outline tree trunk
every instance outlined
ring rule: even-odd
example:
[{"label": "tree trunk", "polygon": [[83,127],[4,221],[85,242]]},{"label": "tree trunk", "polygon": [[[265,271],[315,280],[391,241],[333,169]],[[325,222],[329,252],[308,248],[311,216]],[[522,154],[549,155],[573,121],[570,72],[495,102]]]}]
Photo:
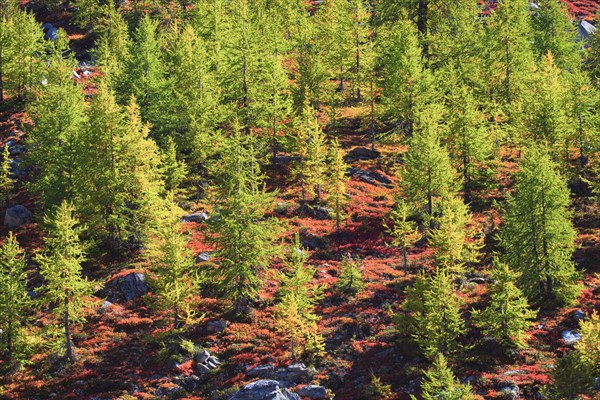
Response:
[{"label": "tree trunk", "polygon": [[3,46],[4,45],[0,44],[0,104],[2,104],[4,100],[4,95],[3,76],[3,56],[2,49],[3,51]]},{"label": "tree trunk", "polygon": [[68,298],[65,298],[64,305],[65,305],[64,320],[64,328],[66,348],[66,357],[69,362],[73,363],[75,360],[71,338],[70,326],[69,315],[69,303]]},{"label": "tree trunk", "polygon": [[423,39],[422,46],[423,44],[423,54],[426,60],[429,60],[429,49],[427,41],[428,14],[428,4],[427,0],[420,0],[418,3],[418,11],[417,28]]},{"label": "tree trunk", "polygon": [[404,274],[407,275],[408,273],[408,260],[407,249],[405,246],[403,249],[403,254],[404,270]]}]

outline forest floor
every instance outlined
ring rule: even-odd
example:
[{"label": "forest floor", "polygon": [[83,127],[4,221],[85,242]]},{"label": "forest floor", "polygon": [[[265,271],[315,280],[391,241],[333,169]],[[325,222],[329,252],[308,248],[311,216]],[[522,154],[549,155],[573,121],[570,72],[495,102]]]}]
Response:
[{"label": "forest floor", "polygon": [[[286,228],[284,235],[289,241],[297,231],[304,240],[311,238],[318,243],[318,248],[311,250],[308,262],[316,267],[316,281],[327,286],[325,297],[318,305],[319,324],[325,338],[327,355],[318,363],[313,382],[331,389],[338,399],[364,399],[363,390],[373,374],[392,386],[394,399],[406,399],[417,390],[422,369],[427,368],[428,362],[416,353],[413,346],[400,338],[394,316],[400,311],[406,286],[410,284],[417,270],[434,268],[430,250],[422,240],[409,254],[409,275],[402,273],[400,252],[389,247],[383,224],[394,203],[397,181],[394,171],[407,147],[393,142],[376,145],[381,154],[376,160],[356,161],[352,167],[380,173],[392,181],[392,185],[367,183],[354,177],[349,180],[347,191],[350,197],[346,219],[338,233],[332,220],[318,220],[295,212],[300,191],[289,179],[288,166],[267,167],[269,189],[278,189],[278,212],[272,212]],[[249,321],[233,322],[221,333],[208,333],[207,322],[229,319],[225,302],[198,295],[197,305],[206,318],[191,327],[185,337],[218,357],[223,363],[219,368],[201,377],[193,395],[177,395],[182,380],[194,373],[191,361],[175,366],[159,361],[160,340],[165,330],[161,316],[152,309],[152,293],[130,302],[115,303],[103,312],[93,312],[85,325],[77,329],[74,339],[80,360],[68,371],[58,370],[50,351],[40,352],[21,370],[0,379],[0,399],[152,399],[156,398],[225,399],[244,384],[252,380],[245,373],[253,366],[268,363],[287,367],[292,361],[289,345],[274,326],[273,305],[278,282],[267,276],[262,303],[254,309]],[[577,330],[577,323],[572,315],[575,310],[600,311],[600,210],[592,197],[573,196],[574,223],[578,233],[575,261],[583,272],[585,289],[575,307],[552,311],[542,309],[528,331],[529,346],[508,356],[482,343],[480,333],[473,329],[465,335],[463,349],[451,364],[457,376],[472,383],[477,394],[487,399],[504,398],[501,389],[513,383],[519,386],[523,399],[537,398],[541,386],[548,382],[555,359],[569,349],[560,336],[564,330]],[[495,180],[503,184],[475,191],[472,205],[473,229],[484,234],[490,244],[501,219],[497,211],[492,211],[492,200],[502,201],[506,191],[498,188],[510,188],[510,176],[516,170],[515,153],[504,148]],[[362,259],[366,288],[353,299],[340,298],[334,289],[342,256],[349,253]],[[340,128],[328,135],[338,137],[347,153],[357,146],[368,146],[369,139],[359,123],[363,110],[349,105],[340,110]],[[87,275],[106,282],[125,271],[144,270],[144,264],[132,265],[127,257],[117,258],[106,256],[97,264],[85,266]],[[11,137],[19,137],[28,119],[18,103],[9,103],[1,109],[0,128],[3,143]],[[486,299],[486,284],[467,282],[460,292],[466,303],[464,317],[469,320],[469,309],[481,307]],[[18,240],[30,255],[41,247],[41,231],[36,223],[17,230]],[[189,223],[184,225],[193,238],[190,245],[196,254],[211,250],[203,241],[203,223]],[[59,19],[52,20],[67,28],[78,52],[89,45],[87,35],[71,28]],[[36,210],[22,187],[11,203],[30,206],[39,221],[43,210]],[[190,212],[210,210],[210,205],[200,201],[190,205]],[[472,266],[472,276],[479,275],[489,259]],[[36,316],[36,327],[49,323],[43,313]],[[572,7],[584,8],[590,5],[573,2]],[[32,270],[33,283],[40,277]],[[8,231],[3,227],[1,232],[4,237]],[[91,83],[85,90],[93,91]],[[88,81],[93,75],[81,79]]]}]

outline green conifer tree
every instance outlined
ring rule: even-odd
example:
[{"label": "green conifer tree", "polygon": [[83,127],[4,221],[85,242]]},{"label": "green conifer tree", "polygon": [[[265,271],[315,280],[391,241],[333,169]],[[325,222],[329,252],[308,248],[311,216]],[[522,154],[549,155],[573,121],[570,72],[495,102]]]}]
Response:
[{"label": "green conifer tree", "polygon": [[544,150],[534,146],[529,149],[520,165],[520,170],[516,177],[516,189],[507,202],[506,224],[501,233],[501,241],[506,254],[504,259],[510,267],[521,274],[517,282],[531,302],[547,304],[568,304],[575,300],[581,289],[578,283],[579,277],[571,258],[574,247],[575,232],[569,218],[568,207],[570,203],[569,192],[563,179],[557,171],[556,163],[552,162]]},{"label": "green conifer tree", "polygon": [[337,291],[344,295],[355,295],[362,291],[366,285],[363,279],[363,274],[361,270],[362,266],[362,261],[358,256],[354,258],[349,254],[344,256],[343,256],[341,265],[340,266],[340,273],[337,284]]},{"label": "green conifer tree", "polygon": [[428,280],[428,285],[422,293],[423,303],[422,313],[417,313],[413,315],[414,322],[412,335],[414,340],[428,357],[441,353],[448,355],[457,350],[460,346],[457,340],[466,330],[461,314],[462,301],[455,293],[453,289],[451,275],[441,268]]},{"label": "green conifer tree", "polygon": [[4,206],[8,206],[9,201],[11,197],[11,193],[13,189],[15,184],[15,180],[12,176],[11,171],[11,167],[9,147],[6,143],[3,150],[3,155],[2,160],[0,164],[0,199],[4,205]]},{"label": "green conifer tree", "polygon": [[285,263],[286,268],[280,279],[281,285],[279,291],[281,302],[275,307],[276,315],[276,324],[280,330],[284,331],[291,341],[291,351],[293,360],[297,358],[297,348],[303,344],[305,352],[313,353],[318,356],[323,350],[324,341],[317,325],[319,318],[314,311],[315,304],[323,297],[324,287],[313,282],[315,267],[305,265],[308,255],[301,245],[299,237],[297,233],[290,249]]},{"label": "green conifer tree", "polygon": [[390,214],[390,224],[384,223],[386,233],[392,236],[391,245],[398,248],[401,251],[403,259],[403,267],[405,275],[408,273],[408,250],[421,238],[416,222],[409,219],[410,215],[410,207],[404,200],[398,199],[397,204]]},{"label": "green conifer tree", "polygon": [[276,222],[270,218],[264,218],[273,201],[273,195],[265,191],[263,183],[264,177],[261,172],[257,157],[257,150],[251,137],[242,134],[237,126],[235,131],[229,139],[224,151],[221,162],[214,167],[220,176],[215,201],[218,218],[210,227],[212,235],[209,239],[216,246],[220,264],[213,272],[212,281],[219,292],[226,298],[230,299],[236,312],[246,314],[252,302],[258,299],[263,283],[264,271],[268,269],[271,258],[279,252],[275,242],[277,227]]},{"label": "green conifer tree", "polygon": [[462,272],[464,262],[473,261],[477,260],[475,252],[477,247],[475,243],[469,243],[469,234],[467,226],[470,220],[470,215],[468,207],[460,197],[452,196],[443,201],[441,208],[441,215],[435,219],[440,226],[436,229],[430,232],[428,240],[433,250],[436,258],[449,272],[454,273]]},{"label": "green conifer tree", "polygon": [[418,41],[417,30],[412,22],[404,20],[389,27],[382,28],[379,32],[377,53],[382,77],[384,114],[389,120],[400,125],[403,131],[410,135],[412,134],[420,111],[436,99],[433,76],[429,69],[425,68],[422,59],[422,51]]},{"label": "green conifer tree", "polygon": [[334,209],[334,218],[336,225],[336,231],[340,230],[341,221],[345,218],[343,210],[344,207],[347,202],[346,195],[346,165],[343,158],[343,151],[338,141],[334,139],[334,140],[330,142],[328,154],[329,169],[327,178],[327,183],[328,201]]},{"label": "green conifer tree", "polygon": [[84,95],[80,86],[73,83],[72,72],[75,62],[73,58],[64,59],[62,54],[53,54],[48,72],[48,83],[43,92],[31,105],[29,111],[34,123],[27,140],[29,150],[27,154],[30,164],[36,167],[33,181],[30,185],[30,189],[36,194],[44,209],[49,209],[67,199],[76,200],[78,182],[76,178],[78,165],[77,161],[81,148],[81,138],[85,122],[85,110]]},{"label": "green conifer tree", "polygon": [[82,276],[82,264],[86,259],[86,244],[81,242],[80,235],[83,229],[74,216],[74,206],[64,201],[52,212],[47,214],[44,219],[48,236],[44,237],[45,251],[37,255],[36,260],[40,265],[40,272],[46,281],[42,298],[42,305],[49,305],[57,323],[63,330],[63,338],[58,340],[65,350],[65,357],[67,362],[74,362],[76,358],[75,350],[72,342],[73,326],[84,322],[89,309],[94,303],[92,296],[96,284]]},{"label": "green conifer tree", "polygon": [[569,13],[565,4],[555,0],[543,0],[535,4],[538,6],[533,14],[532,18],[533,38],[533,49],[538,59],[545,57],[549,52],[553,54],[556,66],[562,70],[573,71],[577,71],[580,67],[582,62],[581,51],[581,44],[578,39],[577,29]]},{"label": "green conifer tree", "polygon": [[9,232],[0,249],[0,334],[2,349],[6,350],[7,359],[11,361],[20,360],[25,351],[26,343],[24,336],[24,325],[28,318],[28,310],[33,305],[27,293],[27,280],[26,265],[24,257],[24,252],[20,247],[13,233]]},{"label": "green conifer tree", "polygon": [[[471,390],[470,384],[462,384],[458,381],[450,368],[448,367],[446,359],[442,353],[438,353],[436,356],[432,365],[425,373],[425,380],[421,383],[422,397],[425,400],[471,400],[476,398]],[[415,396],[411,394],[411,399],[417,400]]]},{"label": "green conifer tree", "polygon": [[177,331],[188,323],[197,319],[192,298],[201,282],[201,277],[194,269],[194,259],[191,251],[187,247],[188,240],[181,231],[182,227],[180,221],[181,210],[171,203],[171,210],[165,222],[157,229],[151,241],[149,254],[153,269],[157,277],[155,283],[156,293],[158,297],[158,305],[169,313],[172,319],[172,330]]},{"label": "green conifer tree", "polygon": [[188,169],[184,161],[178,161],[176,144],[172,137],[167,137],[167,144],[165,149],[162,153],[162,169],[164,178],[165,188],[168,191],[176,191],[185,178],[187,174]]},{"label": "green conifer tree", "polygon": [[506,347],[525,347],[524,331],[531,326],[530,320],[534,319],[537,313],[529,308],[527,301],[522,292],[515,284],[518,274],[510,270],[506,264],[496,261],[490,275],[494,283],[490,290],[491,300],[487,307],[482,311],[472,310],[472,316],[476,325],[482,330],[484,334],[493,338]]},{"label": "green conifer tree", "polygon": [[404,168],[401,172],[401,187],[403,192],[416,209],[423,212],[430,218],[441,211],[441,201],[456,191],[455,173],[451,165],[447,150],[441,145],[442,127],[440,123],[441,113],[440,108],[428,107],[427,109],[419,113],[418,124],[415,133],[410,142],[410,146],[406,156]]}]

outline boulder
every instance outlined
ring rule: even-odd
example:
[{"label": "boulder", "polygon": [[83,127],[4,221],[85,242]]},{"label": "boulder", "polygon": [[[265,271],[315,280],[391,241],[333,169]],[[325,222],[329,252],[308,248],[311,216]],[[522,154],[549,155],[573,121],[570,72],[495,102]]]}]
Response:
[{"label": "boulder", "polygon": [[58,39],[58,29],[55,27],[50,23],[47,22],[42,25],[42,29],[44,30],[44,37],[46,40],[55,41]]},{"label": "boulder", "polygon": [[312,374],[310,370],[302,363],[296,363],[288,366],[288,367],[277,370],[276,375],[277,380],[281,381],[285,381],[297,383],[304,383],[308,381]]},{"label": "boulder", "polygon": [[207,365],[199,363],[197,364],[196,365],[196,371],[197,373],[202,375],[205,374],[210,373],[210,369]]},{"label": "boulder", "polygon": [[197,263],[206,262],[210,261],[212,257],[211,256],[209,252],[202,252],[195,257],[195,262]]},{"label": "boulder", "polygon": [[302,207],[306,214],[312,218],[319,220],[327,220],[331,219],[331,214],[333,213],[333,209],[317,205],[314,206],[306,205]]},{"label": "boulder", "polygon": [[279,382],[272,380],[260,380],[253,382],[246,385],[232,396],[229,400],[301,400],[297,394],[291,392],[285,388],[280,387]]},{"label": "boulder", "polygon": [[380,155],[380,153],[363,147],[356,147],[343,157],[346,163],[352,163],[357,161],[366,160],[372,160],[378,158]]},{"label": "boulder", "polygon": [[579,21],[578,26],[578,32],[579,36],[582,41],[589,41],[595,34],[597,30],[596,26],[587,21],[583,19]]},{"label": "boulder", "polygon": [[246,372],[246,376],[251,378],[256,377],[260,377],[262,378],[267,377],[272,375],[275,369],[274,365],[272,364],[261,364],[263,365],[258,365],[252,368]]},{"label": "boulder", "polygon": [[112,303],[108,301],[104,301],[100,306],[97,311],[98,314],[103,314],[109,311],[113,304]]},{"label": "boulder", "polygon": [[519,398],[520,394],[520,389],[518,385],[513,382],[503,382],[499,387],[499,392],[503,394],[512,400],[515,400]]},{"label": "boulder", "polygon": [[205,212],[202,212],[198,213],[194,213],[185,215],[181,218],[181,222],[185,223],[194,222],[198,223],[205,222],[209,220],[209,215]]},{"label": "boulder", "polygon": [[362,170],[358,168],[349,168],[347,171],[349,175],[369,184],[376,186],[387,187],[392,187],[392,182],[389,178],[382,174],[374,170]]},{"label": "boulder", "polygon": [[210,333],[217,333],[225,331],[229,325],[229,321],[225,320],[220,320],[216,321],[210,321],[207,323],[206,330]]},{"label": "boulder", "polygon": [[81,77],[78,72],[74,70],[73,73],[73,78],[76,79],[81,79]]},{"label": "boulder", "polygon": [[196,361],[198,363],[206,363],[206,361],[211,357],[210,353],[207,350],[203,349],[205,350],[197,351],[195,352],[194,357],[194,361]]},{"label": "boulder", "polygon": [[572,318],[576,321],[584,320],[586,316],[585,312],[583,310],[579,309],[577,310],[575,310],[572,314]]},{"label": "boulder", "polygon": [[562,339],[564,340],[565,344],[570,345],[572,345],[580,341],[582,337],[579,333],[569,330],[563,330],[561,334]]},{"label": "boulder", "polygon": [[306,385],[298,390],[298,394],[303,397],[315,400],[322,400],[328,398],[327,390],[325,387],[317,385]]},{"label": "boulder", "polygon": [[11,229],[16,229],[24,225],[33,223],[33,216],[31,212],[25,207],[21,205],[17,205],[7,209],[5,213],[4,221],[4,225]]},{"label": "boulder", "polygon": [[106,286],[108,292],[107,299],[112,302],[129,301],[141,297],[149,291],[149,287],[145,280],[145,274],[133,272],[126,275],[117,277],[109,282]]}]

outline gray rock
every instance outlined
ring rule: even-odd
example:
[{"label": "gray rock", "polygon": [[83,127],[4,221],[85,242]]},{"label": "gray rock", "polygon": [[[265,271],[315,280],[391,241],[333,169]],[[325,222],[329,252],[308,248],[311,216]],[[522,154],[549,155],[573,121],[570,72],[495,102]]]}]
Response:
[{"label": "gray rock", "polygon": [[278,382],[273,380],[259,380],[246,385],[232,396],[229,400],[301,400],[297,394],[291,392],[285,388],[282,388]]},{"label": "gray rock", "polygon": [[284,381],[299,383],[303,383],[307,382],[312,374],[312,371],[307,368],[303,363],[299,363],[289,365],[288,368],[280,369],[276,372],[276,376],[277,380]]},{"label": "gray rock", "polygon": [[104,301],[100,306],[97,311],[98,314],[103,314],[109,311],[110,307],[113,305],[112,303],[108,301]]},{"label": "gray rock", "polygon": [[263,378],[269,376],[274,372],[275,368],[273,364],[262,364],[264,365],[259,365],[247,371],[246,374],[247,377],[259,377]]},{"label": "gray rock", "polygon": [[209,352],[210,351],[203,349],[205,350],[197,351],[195,352],[194,356],[194,360],[199,363],[206,363],[211,356]]},{"label": "gray rock", "polygon": [[207,363],[211,363],[212,364],[216,366],[214,367],[221,365],[221,363],[216,357],[212,356],[210,356],[207,361]]},{"label": "gray rock", "polygon": [[92,72],[88,70],[85,70],[81,73],[85,76],[89,76],[93,73]]},{"label": "gray rock", "polygon": [[600,377],[596,377],[594,381],[595,382],[594,387],[594,388],[596,391],[600,391]]},{"label": "gray rock", "polygon": [[207,323],[206,330],[210,333],[217,333],[225,331],[229,325],[229,321],[225,320],[220,320],[216,321],[210,321]]},{"label": "gray rock", "polygon": [[369,171],[356,168],[349,168],[348,173],[349,175],[369,184],[376,186],[388,187],[392,187],[392,182],[389,178],[382,174],[378,172],[373,170]]},{"label": "gray rock", "polygon": [[514,400],[518,399],[520,395],[520,389],[517,384],[516,384],[512,382],[505,382],[500,385],[499,392],[500,392]]},{"label": "gray rock", "polygon": [[328,398],[327,390],[325,387],[317,385],[306,385],[298,390],[298,394],[302,397],[306,397],[315,400],[320,400]]},{"label": "gray rock", "polygon": [[362,147],[356,147],[343,157],[346,163],[351,163],[362,160],[372,160],[378,158],[380,155],[380,153],[376,151],[372,151],[369,149]]},{"label": "gray rock", "polygon": [[76,72],[78,71],[73,71],[73,78],[77,79],[81,79],[81,76]]},{"label": "gray rock", "polygon": [[309,206],[307,205],[304,209],[306,213],[307,214],[311,217],[320,220],[327,220],[331,219],[331,213],[333,213],[333,209],[330,208],[317,205],[313,206]]},{"label": "gray rock", "polygon": [[131,273],[114,279],[107,284],[106,288],[108,292],[107,299],[112,302],[129,301],[140,297],[144,295],[149,291],[149,287],[145,280],[145,275],[142,273],[135,273]]},{"label": "gray rock", "polygon": [[206,262],[210,261],[212,257],[211,256],[209,252],[202,252],[196,256],[195,261],[197,263]]},{"label": "gray rock", "polygon": [[579,333],[569,330],[563,330],[561,334],[562,338],[567,345],[572,345],[580,341],[582,337]]},{"label": "gray rock", "polygon": [[194,222],[198,223],[205,222],[209,220],[209,215],[205,212],[202,212],[198,213],[194,213],[185,215],[181,218],[181,222],[185,223]]},{"label": "gray rock", "polygon": [[580,20],[578,24],[578,33],[579,35],[581,40],[585,41],[589,41],[595,34],[597,30],[597,27],[585,20]]},{"label": "gray rock", "polygon": [[210,369],[207,365],[199,363],[197,364],[196,365],[196,372],[199,374],[205,374],[210,373]]},{"label": "gray rock", "polygon": [[42,29],[44,30],[44,37],[46,40],[55,41],[58,39],[58,29],[55,27],[50,23],[47,22],[42,25]]},{"label": "gray rock", "polygon": [[16,156],[26,152],[26,149],[24,145],[20,144],[14,144],[9,147],[9,152],[11,156]]},{"label": "gray rock", "polygon": [[5,213],[4,221],[4,225],[11,229],[16,229],[24,225],[33,223],[33,216],[31,212],[27,208],[22,205],[16,205],[16,206],[8,208]]},{"label": "gray rock", "polygon": [[586,316],[585,312],[583,310],[579,309],[577,310],[575,310],[572,315],[573,319],[576,321],[584,320]]}]

